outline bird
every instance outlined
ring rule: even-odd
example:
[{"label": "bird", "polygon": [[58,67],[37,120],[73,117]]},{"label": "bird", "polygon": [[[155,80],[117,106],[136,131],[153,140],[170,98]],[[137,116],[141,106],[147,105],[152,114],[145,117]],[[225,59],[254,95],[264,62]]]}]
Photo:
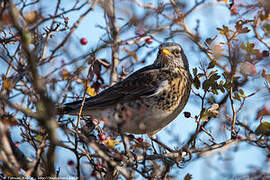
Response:
[{"label": "bird", "polygon": [[[153,64],[146,66],[136,71],[123,80],[104,90],[95,96],[86,98],[82,108],[81,115],[103,120],[105,125],[113,128],[117,128],[126,133],[137,134],[148,134],[149,136],[153,136],[175,119],[181,112],[187,103],[190,94],[192,83],[192,77],[189,70],[189,64],[186,56],[180,44],[172,42],[161,43],[158,49],[158,54]],[[81,100],[65,104],[60,108],[58,110],[58,114],[78,115],[83,102]]]}]

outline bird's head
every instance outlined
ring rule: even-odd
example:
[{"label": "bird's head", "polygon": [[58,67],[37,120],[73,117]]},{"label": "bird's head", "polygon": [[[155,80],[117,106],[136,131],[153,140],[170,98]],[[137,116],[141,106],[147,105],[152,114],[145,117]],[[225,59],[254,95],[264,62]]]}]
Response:
[{"label": "bird's head", "polygon": [[162,43],[159,47],[158,55],[157,58],[154,63],[155,66],[164,67],[173,67],[171,68],[179,67],[186,68],[184,69],[189,69],[189,66],[188,61],[181,46],[179,44],[170,42],[168,43]]}]

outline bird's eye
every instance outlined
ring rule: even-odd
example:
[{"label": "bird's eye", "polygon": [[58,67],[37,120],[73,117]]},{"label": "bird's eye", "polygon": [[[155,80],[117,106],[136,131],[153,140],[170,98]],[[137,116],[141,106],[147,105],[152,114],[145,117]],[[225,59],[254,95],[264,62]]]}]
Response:
[{"label": "bird's eye", "polygon": [[180,54],[180,50],[177,49],[173,51],[173,54],[177,56],[181,55]]}]

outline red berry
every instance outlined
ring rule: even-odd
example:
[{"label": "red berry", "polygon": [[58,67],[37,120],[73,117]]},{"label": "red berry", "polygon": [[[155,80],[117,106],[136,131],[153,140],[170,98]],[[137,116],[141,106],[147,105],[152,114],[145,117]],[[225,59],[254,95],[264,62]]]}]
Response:
[{"label": "red berry", "polygon": [[137,29],[135,32],[136,35],[141,37],[145,36],[145,33],[143,29]]},{"label": "red berry", "polygon": [[106,134],[102,133],[100,134],[99,135],[99,139],[102,141],[106,139],[107,138]]},{"label": "red berry", "polygon": [[101,169],[103,167],[101,166],[103,165],[99,164],[97,165],[98,169]]},{"label": "red berry", "polygon": [[145,40],[147,44],[151,44],[153,41],[151,37],[149,37]]},{"label": "red berry", "polygon": [[91,173],[91,176],[94,177],[96,176],[96,171],[94,169]]},{"label": "red berry", "polygon": [[269,108],[266,104],[263,108],[263,109],[265,112],[269,112]]},{"label": "red berry", "polygon": [[230,11],[231,15],[237,15],[239,13],[237,9],[236,8],[232,8]]},{"label": "red berry", "polygon": [[144,142],[143,138],[139,137],[135,139],[140,143],[143,143]]},{"label": "red berry", "polygon": [[256,75],[254,74],[257,72],[256,67],[255,65],[247,61],[245,61],[245,62],[241,64],[240,68],[240,72],[243,74],[250,76]]},{"label": "red berry", "polygon": [[184,115],[186,118],[190,118],[191,117],[191,113],[189,112],[184,112]]},{"label": "red berry", "polygon": [[262,60],[264,56],[263,55],[262,53],[258,53],[256,56],[257,60]]},{"label": "red berry", "polygon": [[264,57],[268,57],[269,55],[269,51],[266,50],[262,51],[263,58]]},{"label": "red berry", "polygon": [[18,144],[19,145],[17,141],[15,144],[14,142],[15,147],[18,148]]},{"label": "red berry", "polygon": [[61,62],[62,66],[65,66],[66,64],[64,59],[62,59]]},{"label": "red berry", "polygon": [[82,45],[86,45],[87,43],[87,39],[85,38],[81,38],[80,42]]},{"label": "red berry", "polygon": [[258,72],[256,70],[256,68],[253,64],[252,68],[251,68],[253,73],[254,73]]},{"label": "red berry", "polygon": [[74,165],[74,161],[73,160],[70,160],[66,163],[70,166],[73,166]]}]

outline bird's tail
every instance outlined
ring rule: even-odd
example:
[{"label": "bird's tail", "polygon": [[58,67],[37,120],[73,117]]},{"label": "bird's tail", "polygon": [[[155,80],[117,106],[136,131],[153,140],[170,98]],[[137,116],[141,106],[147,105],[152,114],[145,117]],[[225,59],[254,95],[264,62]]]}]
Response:
[{"label": "bird's tail", "polygon": [[78,100],[80,101],[77,101],[65,104],[59,107],[57,107],[57,114],[61,115],[68,114],[73,115],[77,115],[79,111],[81,106],[82,100]]}]

